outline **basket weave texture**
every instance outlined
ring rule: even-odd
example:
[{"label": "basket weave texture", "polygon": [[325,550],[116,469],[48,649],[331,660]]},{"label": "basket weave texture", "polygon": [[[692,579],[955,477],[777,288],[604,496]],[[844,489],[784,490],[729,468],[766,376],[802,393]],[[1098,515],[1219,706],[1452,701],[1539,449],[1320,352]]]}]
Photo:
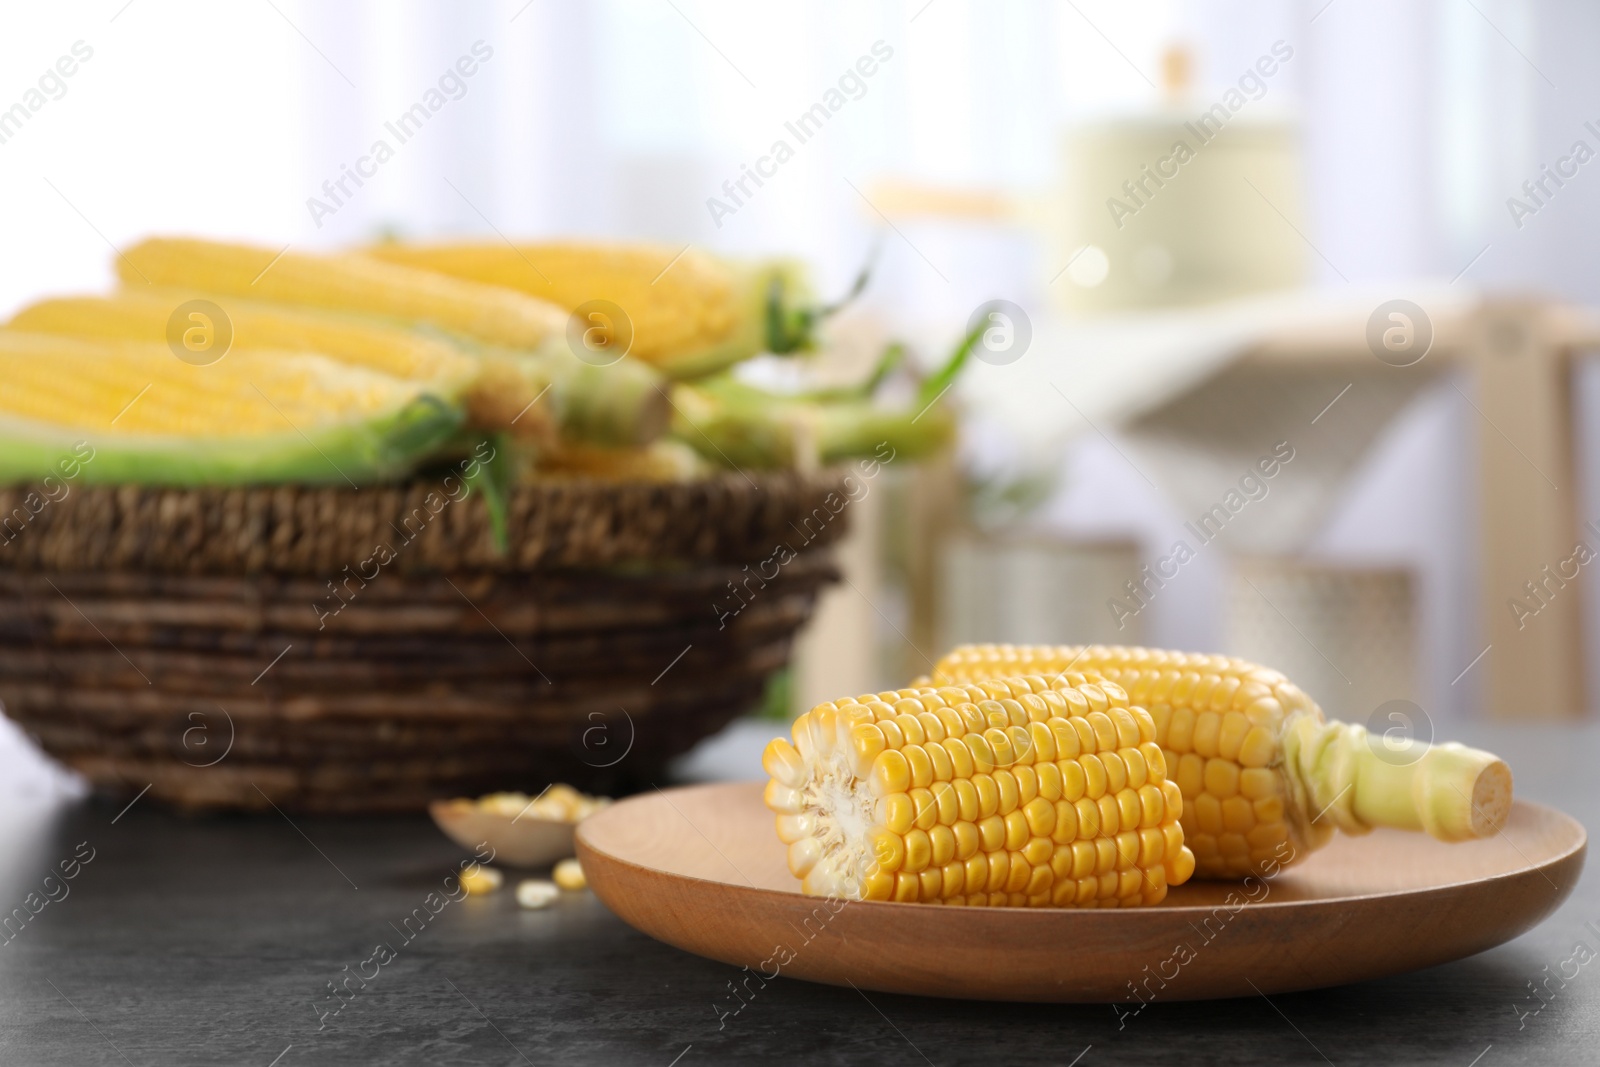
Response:
[{"label": "basket weave texture", "polygon": [[602,567],[631,562],[666,563],[750,562],[768,555],[778,542],[817,548],[838,539],[844,528],[824,505],[829,493],[841,493],[842,481],[830,474],[728,474],[689,483],[621,485],[579,480],[536,484],[515,489],[508,506],[510,552],[497,553],[481,495],[453,501],[441,481],[360,489],[284,487],[228,489],[89,488],[73,490],[58,503],[40,505],[40,489],[0,486],[0,518],[24,516],[0,531],[0,569],[62,572],[85,570],[229,575],[271,573],[328,577],[369,557],[378,543],[392,546],[397,557],[392,569],[409,572],[468,571],[520,572],[557,567]]},{"label": "basket weave texture", "polygon": [[[609,792],[658,781],[663,763],[755,705],[834,570],[829,549],[848,524],[840,478],[825,472],[721,477],[678,485],[615,485],[579,481],[520,487],[509,504],[510,552],[495,553],[485,503],[476,495],[452,502],[430,483],[367,489],[289,488],[210,490],[81,487],[41,508],[27,488],[0,489],[0,698],[9,714],[49,752],[109,792],[138,792],[180,807],[362,812],[419,810],[432,798],[502,789],[536,790],[554,779]],[[28,521],[3,525],[21,507]]]}]

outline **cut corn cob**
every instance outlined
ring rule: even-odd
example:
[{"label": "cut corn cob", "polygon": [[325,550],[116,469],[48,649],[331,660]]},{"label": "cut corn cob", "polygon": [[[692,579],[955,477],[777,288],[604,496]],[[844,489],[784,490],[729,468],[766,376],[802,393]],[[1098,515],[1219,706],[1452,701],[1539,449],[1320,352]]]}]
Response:
[{"label": "cut corn cob", "polygon": [[428,323],[460,336],[517,348],[531,348],[564,335],[568,313],[554,305],[502,287],[480,284],[361,256],[329,256],[194,239],[152,238],[127,249],[116,261],[121,280],[129,287],[157,286],[220,293]]},{"label": "cut corn cob", "polygon": [[481,283],[508,287],[556,304],[569,312],[592,300],[609,301],[624,310],[632,325],[631,355],[678,379],[716,371],[763,350],[786,351],[795,341],[777,342],[769,335],[774,314],[780,324],[791,318],[784,305],[804,295],[796,266],[785,262],[735,263],[692,247],[686,250],[652,245],[462,243],[438,245],[390,243],[370,248],[370,256]]},{"label": "cut corn cob", "polygon": [[1126,906],[1160,903],[1170,885],[1185,882],[1195,867],[1177,818],[1182,798],[1167,777],[1152,718],[1117,685],[1068,674],[1055,689],[1036,679],[994,679],[959,687],[909,689],[822,704],[795,720],[791,743],[779,737],[768,745],[762,761],[771,779],[764,795],[803,893],[837,898],[1000,906]]},{"label": "cut corn cob", "polygon": [[76,441],[94,448],[94,460],[82,469],[87,482],[151,484],[236,484],[269,482],[354,483],[405,473],[417,459],[436,450],[460,426],[460,413],[419,385],[310,354],[262,350],[235,353],[216,363],[200,367],[176,359],[166,345],[81,339],[0,329],[0,470],[0,483],[44,477]]},{"label": "cut corn cob", "polygon": [[1149,709],[1169,771],[1183,793],[1183,829],[1203,877],[1241,877],[1301,858],[1327,842],[1335,828],[1358,835],[1378,826],[1424,831],[1443,841],[1489,836],[1503,827],[1513,797],[1508,766],[1492,754],[1453,743],[1434,745],[1371,738],[1361,725],[1325,721],[1315,702],[1278,672],[1237,659],[1140,648],[977,645],[957,648],[937,663],[932,678],[940,684],[969,682],[995,675],[1036,675],[1050,681],[1065,671],[1092,673],[1127,689],[1131,700]]}]

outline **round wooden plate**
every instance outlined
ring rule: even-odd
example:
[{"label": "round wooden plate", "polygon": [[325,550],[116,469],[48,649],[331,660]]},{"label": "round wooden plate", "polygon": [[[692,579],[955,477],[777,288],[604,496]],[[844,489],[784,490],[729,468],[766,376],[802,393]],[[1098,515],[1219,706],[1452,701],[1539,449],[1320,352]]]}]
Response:
[{"label": "round wooden plate", "polygon": [[1194,882],[1174,889],[1161,907],[1107,910],[974,908],[827,900],[800,895],[757,784],[736,782],[655,792],[624,800],[584,820],[577,833],[578,851],[591,887],[622,920],[663,942],[773,978],[774,974],[879,991],[977,999],[1066,1002],[1123,1002],[1217,998],[1316,988],[1390,975],[1465,957],[1510,940],[1550,914],[1577,884],[1586,848],[1586,831],[1569,815],[1518,800],[1502,835],[1450,846],[1420,835],[1382,830],[1361,838],[1344,837],[1266,882]]},{"label": "round wooden plate", "polygon": [[519,868],[536,868],[548,866],[574,854],[574,835],[575,823],[538,817],[524,812],[514,816],[484,810],[469,802],[469,806],[459,806],[453,800],[435,800],[428,805],[430,816],[441,831],[462,847],[474,851],[484,844],[492,850],[494,864]]}]

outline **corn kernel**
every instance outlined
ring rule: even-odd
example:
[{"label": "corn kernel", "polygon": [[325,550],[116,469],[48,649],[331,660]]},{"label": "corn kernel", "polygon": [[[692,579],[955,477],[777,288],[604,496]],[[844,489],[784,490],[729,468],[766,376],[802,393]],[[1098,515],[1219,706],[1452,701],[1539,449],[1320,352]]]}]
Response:
[{"label": "corn kernel", "polygon": [[1005,832],[1004,847],[1009,851],[1019,851],[1031,835],[1029,824],[1022,810],[1014,810],[1004,818]]},{"label": "corn kernel", "polygon": [[952,830],[956,845],[956,858],[964,862],[977,852],[981,845],[981,837],[976,826],[971,821],[962,821],[955,824]]},{"label": "corn kernel", "polygon": [[543,879],[527,879],[519,882],[515,892],[516,900],[520,907],[532,910],[545,908],[558,898],[560,890],[554,882]]},{"label": "corn kernel", "polygon": [[959,820],[963,822],[975,822],[980,816],[979,794],[972,779],[957,779],[952,785],[957,800]]},{"label": "corn kernel", "polygon": [[504,879],[499,870],[477,863],[472,863],[462,870],[459,879],[464,890],[470,895],[482,895],[494,892],[499,889]]},{"label": "corn kernel", "polygon": [[1221,723],[1221,716],[1214,712],[1206,711],[1197,716],[1193,740],[1193,749],[1195,753],[1208,759],[1216,757],[1219,753],[1218,745]]},{"label": "corn kernel", "polygon": [[1212,758],[1205,763],[1204,782],[1205,792],[1221,800],[1234,796],[1238,790],[1239,768],[1233,761],[1222,758]]},{"label": "corn kernel", "polygon": [[1018,807],[1020,800],[1020,792],[1015,775],[1009,769],[998,769],[992,774],[998,793],[998,814],[1008,816]]},{"label": "corn kernel", "polygon": [[1048,839],[1040,837],[1034,837],[1027,842],[1021,851],[1024,859],[1033,867],[1048,865],[1056,850],[1053,843]]},{"label": "corn kernel", "polygon": [[1034,767],[1030,765],[1019,765],[1011,768],[1011,774],[1016,783],[1018,791],[1018,807],[1025,807],[1039,795],[1039,788],[1038,777]]},{"label": "corn kernel", "polygon": [[1062,799],[1062,779],[1059,767],[1055,762],[1041,762],[1034,768],[1037,780],[1038,797],[1051,802]]},{"label": "corn kernel", "polygon": [[1086,785],[1085,796],[1091,800],[1096,800],[1105,795],[1108,785],[1108,777],[1104,765],[1096,754],[1080,756],[1077,762],[1082,769]]},{"label": "corn kernel", "polygon": [[1054,830],[1056,819],[1056,809],[1054,804],[1042,797],[1036,797],[1022,809],[1022,813],[1033,836],[1049,837]]},{"label": "corn kernel", "polygon": [[1254,828],[1256,824],[1255,814],[1250,801],[1240,796],[1232,796],[1222,802],[1222,817],[1224,829],[1229,832],[1243,834]]},{"label": "corn kernel", "polygon": [[915,827],[904,836],[905,858],[902,869],[905,873],[916,874],[926,869],[932,858],[932,846],[928,833]]},{"label": "corn kernel", "polygon": [[954,835],[949,827],[943,825],[939,825],[932,828],[928,833],[932,853],[931,864],[942,868],[951,862],[955,855],[956,849],[956,844]]},{"label": "corn kernel", "polygon": [[1268,728],[1261,726],[1252,726],[1241,744],[1238,755],[1239,762],[1246,768],[1264,768],[1273,760],[1278,750],[1278,744],[1273,734]]},{"label": "corn kernel", "polygon": [[1172,712],[1171,723],[1166,739],[1166,747],[1180,754],[1193,751],[1193,733],[1196,721],[1196,714],[1192,708],[1186,705],[1175,704]]},{"label": "corn kernel", "polygon": [[553,881],[562,889],[572,891],[581,890],[587,888],[587,880],[579,860],[574,857],[570,857],[557,863],[554,868],[552,874]]}]

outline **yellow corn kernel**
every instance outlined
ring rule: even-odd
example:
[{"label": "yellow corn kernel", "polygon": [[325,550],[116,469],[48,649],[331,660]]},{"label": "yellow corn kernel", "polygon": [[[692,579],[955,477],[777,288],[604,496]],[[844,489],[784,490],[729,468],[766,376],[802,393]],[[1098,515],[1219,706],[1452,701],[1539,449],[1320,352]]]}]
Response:
[{"label": "yellow corn kernel", "polygon": [[1061,790],[1063,799],[1074,803],[1085,796],[1087,791],[1087,779],[1082,766],[1077,759],[1062,759],[1057,762],[1057,767],[1061,777],[1062,785]]},{"label": "yellow corn kernel", "polygon": [[1263,726],[1252,726],[1241,744],[1238,758],[1241,765],[1246,768],[1264,768],[1270,763],[1276,754],[1277,742],[1272,732]]},{"label": "yellow corn kernel", "polygon": [[1014,810],[1008,815],[1004,817],[1004,845],[1008,851],[1019,851],[1030,837],[1030,828],[1022,810]]},{"label": "yellow corn kernel", "polygon": [[570,857],[557,863],[552,871],[552,878],[556,885],[565,890],[575,891],[587,888],[587,880],[579,860],[574,857]]},{"label": "yellow corn kernel", "polygon": [[1221,805],[1223,829],[1228,832],[1244,834],[1254,828],[1256,824],[1255,814],[1250,801],[1240,796],[1235,795],[1223,800]]},{"label": "yellow corn kernel", "polygon": [[1078,762],[1082,769],[1086,785],[1085,796],[1091,800],[1096,800],[1105,795],[1108,785],[1108,776],[1104,765],[1097,755],[1085,755],[1078,758]]},{"label": "yellow corn kernel", "polygon": [[[1238,760],[1242,744],[1251,726],[1247,718],[1242,712],[1229,711],[1221,714],[1221,724],[1218,739],[1218,752],[1222,759],[1233,761]],[[1236,684],[1237,679],[1228,679]]]},{"label": "yellow corn kernel", "polygon": [[942,883],[939,891],[941,898],[949,902],[954,903],[961,898],[965,883],[965,869],[963,864],[959,862],[950,862],[942,868]]},{"label": "yellow corn kernel", "polygon": [[1224,758],[1218,757],[1207,761],[1204,774],[1204,788],[1207,793],[1219,800],[1224,800],[1236,794],[1238,789],[1239,769],[1236,763]]},{"label": "yellow corn kernel", "polygon": [[1146,828],[1158,826],[1165,818],[1167,805],[1161,789],[1154,785],[1147,783],[1138,790],[1140,805],[1139,827]]},{"label": "yellow corn kernel", "polygon": [[1032,835],[1040,837],[1048,837],[1053,832],[1056,820],[1055,805],[1042,797],[1036,797],[1021,810]]},{"label": "yellow corn kernel", "polygon": [[933,828],[928,834],[931,850],[931,865],[942,868],[953,860],[956,849],[955,837],[949,827],[940,825]]},{"label": "yellow corn kernel", "polygon": [[934,787],[931,791],[936,803],[936,814],[938,825],[946,827],[954,825],[958,820],[960,813],[959,798],[957,792],[948,780],[934,782]]},{"label": "yellow corn kernel", "polygon": [[460,883],[468,895],[483,895],[499,890],[504,878],[499,870],[473,862],[463,869],[459,877]]},{"label": "yellow corn kernel", "polygon": [[1118,756],[1126,772],[1126,784],[1133,789],[1137,790],[1144,786],[1148,778],[1148,765],[1145,757],[1138,748],[1129,747],[1119,750]]},{"label": "yellow corn kernel", "polygon": [[1117,792],[1115,803],[1119,814],[1118,825],[1125,831],[1139,826],[1142,820],[1144,807],[1139,792],[1129,787]]},{"label": "yellow corn kernel", "polygon": [[968,821],[957,822],[952,830],[956,845],[956,857],[963,862],[977,852],[981,845],[981,837],[976,826]]},{"label": "yellow corn kernel", "polygon": [[922,744],[911,743],[901,750],[910,771],[911,783],[915,787],[924,789],[933,783],[933,764]]},{"label": "yellow corn kernel", "polygon": [[879,869],[885,872],[896,872],[904,865],[906,857],[905,843],[901,834],[887,828],[880,828],[872,833],[870,840],[872,854]]},{"label": "yellow corn kernel", "polygon": [[911,787],[911,771],[906,757],[899,751],[890,750],[882,753],[873,761],[871,775],[872,788],[881,797],[904,792]]},{"label": "yellow corn kernel", "polygon": [[1097,758],[1105,769],[1106,775],[1106,792],[1114,795],[1123,791],[1128,785],[1128,774],[1125,764],[1116,751],[1102,752]]},{"label": "yellow corn kernel", "polygon": [[905,835],[905,857],[903,869],[907,873],[916,874],[926,869],[932,859],[932,847],[930,838],[924,830],[914,828]]},{"label": "yellow corn kernel", "polygon": [[1051,802],[1062,799],[1062,779],[1059,767],[1055,762],[1041,762],[1034,769],[1037,785],[1037,796]]},{"label": "yellow corn kernel", "polygon": [[912,827],[916,814],[914,805],[910,797],[901,791],[881,797],[877,802],[876,809],[877,819],[887,831],[896,835],[903,835]]},{"label": "yellow corn kernel", "polygon": [[959,819],[965,822],[974,822],[979,816],[980,805],[978,792],[972,778],[958,778],[951,784],[957,801]]},{"label": "yellow corn kernel", "polygon": [[913,785],[910,794],[916,815],[914,825],[919,829],[925,831],[931,830],[938,822],[938,805],[931,790]]}]

